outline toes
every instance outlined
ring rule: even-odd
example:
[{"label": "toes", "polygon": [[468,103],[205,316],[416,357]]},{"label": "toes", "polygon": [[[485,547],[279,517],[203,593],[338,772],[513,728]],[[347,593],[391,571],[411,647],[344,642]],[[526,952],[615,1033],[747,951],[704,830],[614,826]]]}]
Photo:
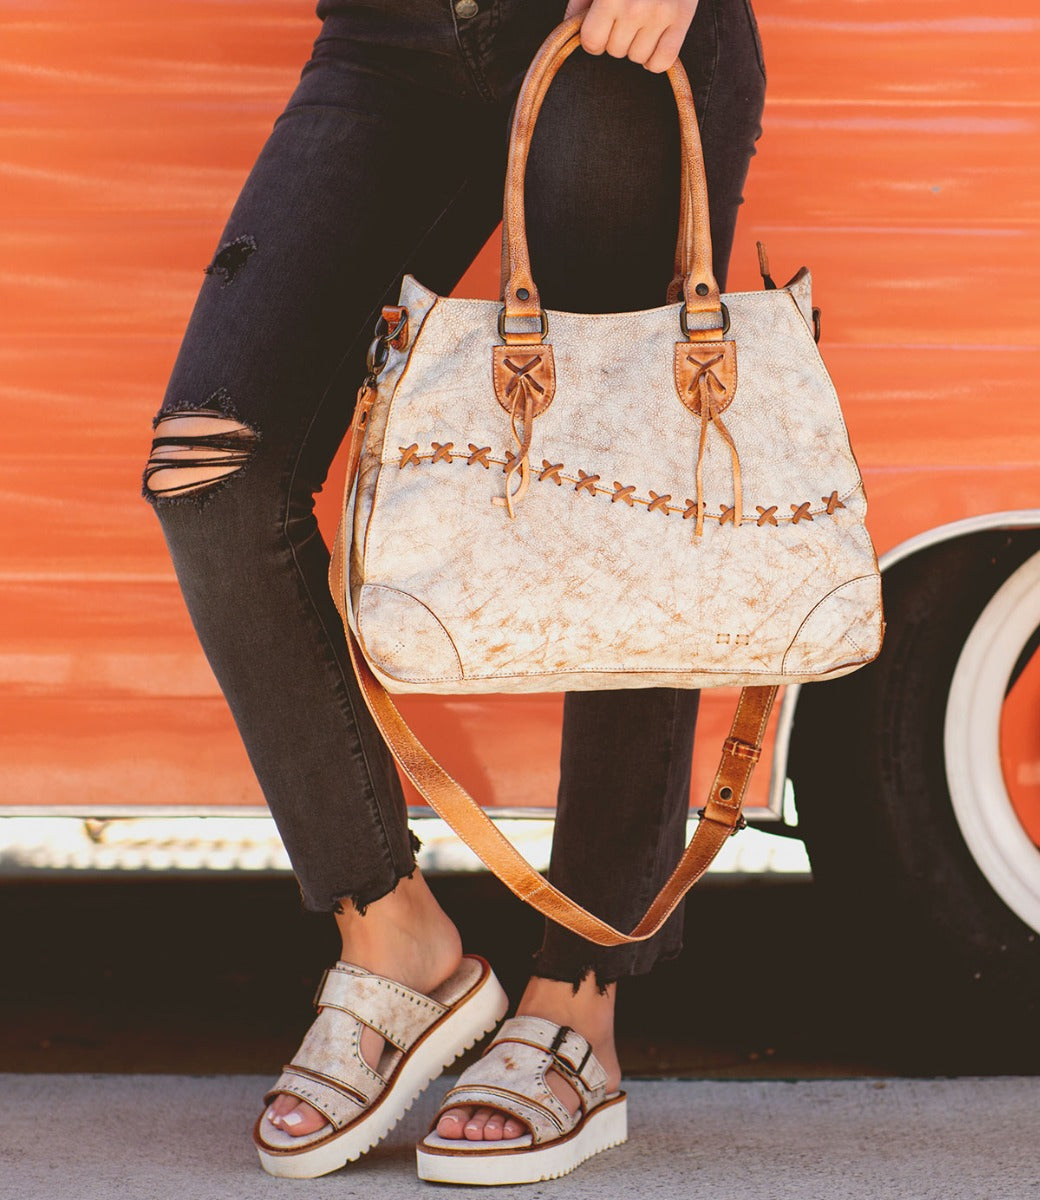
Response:
[{"label": "toes", "polygon": [[447,1110],[438,1121],[437,1132],[439,1136],[447,1138],[460,1138],[464,1136],[463,1131],[472,1110],[466,1106]]},{"label": "toes", "polygon": [[438,1121],[437,1132],[439,1136],[451,1139],[464,1138],[471,1141],[484,1140],[494,1141],[518,1138],[526,1132],[526,1126],[514,1117],[499,1111],[485,1107],[475,1109],[468,1107],[458,1107],[446,1111]]},{"label": "toes", "polygon": [[296,1136],[300,1136],[314,1132],[323,1127],[327,1122],[325,1116],[305,1102],[283,1093],[277,1097],[268,1108],[267,1119],[277,1128]]},{"label": "toes", "polygon": [[485,1140],[494,1141],[502,1140],[505,1117],[503,1113],[497,1111],[493,1111],[484,1124],[483,1135]]},{"label": "toes", "polygon": [[525,1133],[525,1126],[515,1118],[509,1117],[504,1122],[502,1134],[503,1139],[512,1139],[520,1137]]},{"label": "toes", "polygon": [[482,1107],[475,1110],[464,1126],[464,1135],[466,1139],[474,1141],[483,1140],[485,1124],[492,1114],[493,1109]]},{"label": "toes", "polygon": [[483,1132],[484,1140],[494,1141],[515,1139],[523,1135],[526,1131],[524,1124],[514,1117],[502,1111],[492,1110],[484,1125]]}]

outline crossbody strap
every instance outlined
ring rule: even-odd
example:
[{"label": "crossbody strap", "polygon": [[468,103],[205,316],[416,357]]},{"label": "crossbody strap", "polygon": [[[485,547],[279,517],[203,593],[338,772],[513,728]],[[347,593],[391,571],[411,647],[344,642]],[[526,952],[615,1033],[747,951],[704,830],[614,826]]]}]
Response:
[{"label": "crossbody strap", "polygon": [[[762,743],[777,690],[775,686],[745,688],[741,691],[729,737],[724,742],[720,763],[698,826],[672,874],[637,925],[626,934],[591,913],[547,881],[524,858],[462,786],[445,771],[414,734],[389,695],[368,664],[346,617],[348,543],[345,527],[352,511],[345,503],[330,566],[330,586],[342,618],[351,659],[364,699],[381,734],[402,770],[421,795],[454,832],[512,892],[548,918],[592,942],[608,946],[647,940],[655,934],[711,863],[729,836],[743,826],[741,810],[755,763],[760,758]],[[359,465],[360,452],[374,391],[364,387],[355,410],[348,456],[345,496],[349,500]]]}]

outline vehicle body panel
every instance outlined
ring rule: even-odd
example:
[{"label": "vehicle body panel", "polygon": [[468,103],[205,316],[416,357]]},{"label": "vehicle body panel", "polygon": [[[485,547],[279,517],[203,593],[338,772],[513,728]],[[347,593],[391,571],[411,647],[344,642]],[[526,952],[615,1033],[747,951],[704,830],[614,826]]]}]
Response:
[{"label": "vehicle body panel", "polygon": [[[4,613],[0,637],[0,748],[4,764],[1,805],[99,809],[114,806],[254,806],[263,802],[229,714],[193,634],[154,515],[138,495],[150,428],[203,273],[242,181],[294,85],[319,27],[309,4],[258,0],[247,7],[197,0],[167,6],[58,0],[43,10],[20,8],[3,16],[3,57],[16,100],[0,140],[5,327],[4,520],[0,526]],[[883,1],[836,10],[821,0],[772,0],[759,14],[769,83],[763,137],[751,167],[729,281],[731,290],[759,286],[753,242],[764,240],[780,284],[807,263],[822,312],[822,353],[836,384],[868,490],[870,530],[880,553],[953,522],[1040,505],[1040,406],[1036,402],[1040,189],[1039,19],[1028,0],[1000,0],[983,11],[964,0]],[[404,699],[403,708],[438,756],[489,806],[548,807],[554,804],[561,696]],[[710,780],[734,695],[726,692],[705,697],[692,798],[697,807]],[[490,242],[456,290],[459,295],[496,295],[497,247]],[[329,538],[339,517],[342,454],[317,505]],[[1034,732],[1016,772],[1040,795],[1040,745]],[[771,781],[761,770],[750,807],[766,812]]]}]

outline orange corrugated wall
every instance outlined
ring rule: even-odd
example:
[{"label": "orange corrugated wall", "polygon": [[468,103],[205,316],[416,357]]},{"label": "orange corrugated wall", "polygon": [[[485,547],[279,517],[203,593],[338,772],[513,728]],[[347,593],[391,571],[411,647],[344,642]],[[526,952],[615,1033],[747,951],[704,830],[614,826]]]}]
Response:
[{"label": "orange corrugated wall", "polygon": [[[318,28],[310,0],[183,0],[170,6],[107,0],[8,5],[0,21],[3,121],[0,127],[0,276],[3,285],[0,677],[1,805],[249,804],[262,802],[229,716],[190,628],[154,517],[137,495],[151,424],[206,263],[247,171],[297,79]],[[764,239],[781,282],[806,261],[823,311],[823,352],[838,387],[869,490],[872,528],[880,550],[926,528],[977,512],[1040,505],[1040,405],[1036,400],[1040,189],[1040,21],[1028,0],[845,0],[759,0],[769,82],[764,135],[751,170],[729,286],[758,287],[753,241]],[[404,706],[436,751],[489,803],[552,804],[557,774],[559,696],[477,700],[413,698]],[[705,704],[695,792],[704,788],[727,717],[725,697]],[[497,262],[489,245],[460,286],[460,294],[495,295]],[[322,496],[321,518],[330,531],[337,517],[338,474]]]}]

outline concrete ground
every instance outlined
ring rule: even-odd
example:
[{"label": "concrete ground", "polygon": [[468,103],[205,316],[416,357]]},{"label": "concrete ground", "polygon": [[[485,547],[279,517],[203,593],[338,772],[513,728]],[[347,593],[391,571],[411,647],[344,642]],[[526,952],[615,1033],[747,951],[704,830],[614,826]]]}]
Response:
[{"label": "concrete ground", "polygon": [[[902,953],[870,946],[820,899],[811,881],[702,884],[687,905],[687,950],[649,975],[627,981],[618,999],[619,1050],[631,1098],[629,1144],[598,1156],[565,1180],[489,1193],[500,1199],[591,1196],[635,1200],[825,1200],[1040,1200],[1036,1113],[1040,1107],[1040,1040],[1029,996],[999,991],[968,969],[936,962],[919,943]],[[0,883],[0,1200],[267,1200],[472,1196],[473,1192],[418,1183],[412,1149],[449,1080],[433,1085],[390,1138],[357,1165],[313,1183],[277,1180],[261,1172],[248,1135],[263,1092],[294,1052],[313,1014],[310,1002],[321,968],[335,957],[332,922],[300,911],[293,883],[284,879],[127,880]],[[439,876],[433,884],[471,949],[490,953],[507,992],[518,998],[541,935],[540,922],[491,879]]]},{"label": "concrete ground", "polygon": [[[625,1084],[630,1096],[630,1141],[602,1154],[562,1180],[488,1192],[501,1200],[580,1197],[694,1198],[712,1200],[1035,1200],[1040,1194],[1040,1163],[1036,1151],[1036,1115],[1040,1097],[1040,1079],[996,1078],[927,1080],[697,1081],[634,1080]],[[279,1181],[262,1173],[247,1134],[268,1077],[226,1076],[0,1075],[4,1117],[0,1125],[0,1196],[20,1200],[262,1200],[289,1197],[336,1200],[475,1195],[472,1190],[420,1183],[415,1177],[413,1143],[425,1130],[446,1079],[434,1084],[386,1141],[356,1164],[317,1181]]]}]

